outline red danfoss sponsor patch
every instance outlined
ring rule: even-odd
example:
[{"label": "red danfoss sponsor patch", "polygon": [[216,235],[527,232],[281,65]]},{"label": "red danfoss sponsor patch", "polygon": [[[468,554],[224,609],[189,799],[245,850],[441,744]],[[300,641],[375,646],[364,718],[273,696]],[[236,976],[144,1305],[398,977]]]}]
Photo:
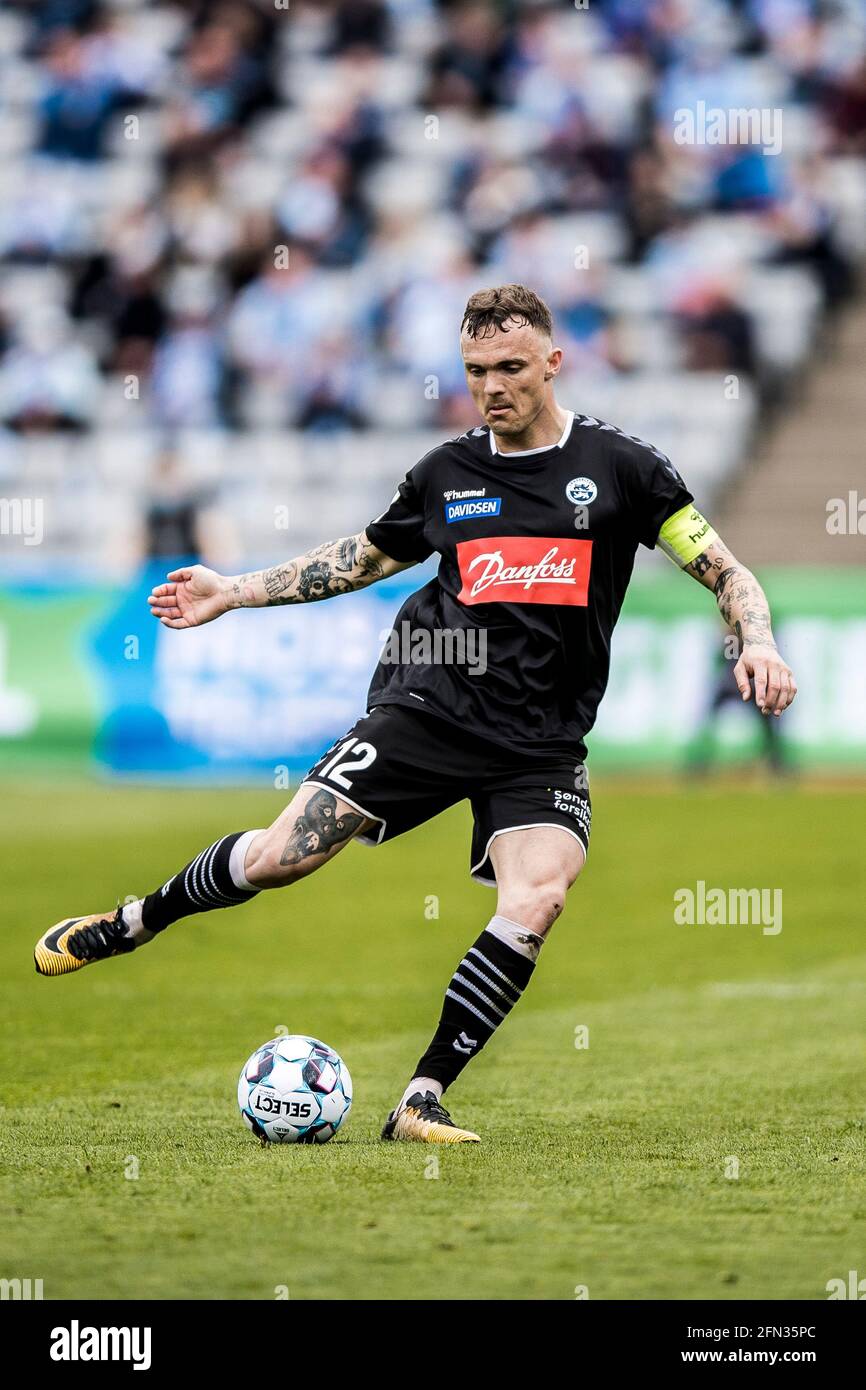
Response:
[{"label": "red danfoss sponsor patch", "polygon": [[462,583],[459,599],[465,605],[495,602],[528,603],[587,606],[592,547],[592,540],[583,539],[504,536],[482,538],[457,543],[458,562]]}]

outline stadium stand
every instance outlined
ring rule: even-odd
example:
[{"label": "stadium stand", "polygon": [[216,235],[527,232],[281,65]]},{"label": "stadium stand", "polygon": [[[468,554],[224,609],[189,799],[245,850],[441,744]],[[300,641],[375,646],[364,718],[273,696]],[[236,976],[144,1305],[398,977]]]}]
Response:
[{"label": "stadium stand", "polygon": [[[750,459],[759,422],[797,391],[833,316],[854,295],[866,243],[866,16],[855,0],[607,0],[607,4],[346,0],[148,4],[133,0],[9,0],[0,16],[0,486],[6,495],[43,495],[50,516],[43,551],[124,565],[118,538],[145,506],[154,466],[170,442],[194,486],[210,488],[234,520],[238,550],[251,558],[272,552],[275,509],[288,504],[293,549],[358,523],[386,504],[395,480],[432,442],[475,422],[463,386],[455,331],[466,296],[481,284],[525,279],[551,301],[568,362],[562,400],[650,439],[673,456],[709,506]],[[758,144],[677,143],[678,112],[756,108],[780,120],[778,153]]]},{"label": "stadium stand", "polygon": [[[866,358],[866,298],[862,294],[827,341],[820,363],[804,377],[799,393],[753,453],[750,466],[723,495],[716,514],[720,531],[738,554],[761,556],[762,564],[862,566],[866,516],[863,507],[863,442],[866,437],[866,398],[863,387]],[[850,486],[854,479],[861,480],[860,492]]]}]

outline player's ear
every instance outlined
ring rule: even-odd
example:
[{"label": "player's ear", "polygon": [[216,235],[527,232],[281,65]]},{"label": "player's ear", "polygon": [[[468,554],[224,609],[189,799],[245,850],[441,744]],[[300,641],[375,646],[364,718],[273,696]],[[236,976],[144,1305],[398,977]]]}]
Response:
[{"label": "player's ear", "polygon": [[554,377],[559,374],[563,357],[563,353],[562,349],[556,348],[552,348],[548,356],[545,368],[545,381],[551,380]]}]

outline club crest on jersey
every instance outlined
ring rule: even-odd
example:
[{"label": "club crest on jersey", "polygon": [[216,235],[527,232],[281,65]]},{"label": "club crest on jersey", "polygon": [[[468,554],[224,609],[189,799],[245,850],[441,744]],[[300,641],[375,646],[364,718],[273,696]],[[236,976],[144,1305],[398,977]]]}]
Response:
[{"label": "club crest on jersey", "polygon": [[585,539],[500,536],[457,543],[457,556],[462,585],[458,598],[465,605],[494,602],[533,603],[586,607],[588,602],[588,589],[593,541]]},{"label": "club crest on jersey", "polygon": [[502,501],[500,497],[485,497],[472,500],[449,501],[445,503],[445,519],[448,524],[463,520],[468,520],[499,515]]},{"label": "club crest on jersey", "polygon": [[596,499],[598,492],[597,484],[589,477],[578,477],[571,480],[565,488],[566,495],[569,501],[576,505],[588,505]]}]

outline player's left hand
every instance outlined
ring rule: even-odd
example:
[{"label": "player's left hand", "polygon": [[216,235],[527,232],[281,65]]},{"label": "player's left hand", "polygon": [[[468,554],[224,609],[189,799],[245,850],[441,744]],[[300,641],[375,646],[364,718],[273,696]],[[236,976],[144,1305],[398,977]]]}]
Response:
[{"label": "player's left hand", "polygon": [[750,699],[751,693],[750,677],[754,679],[756,705],[763,715],[779,717],[796,696],[797,686],[792,670],[782,658],[775,646],[747,643],[734,668],[734,678],[745,702]]}]

